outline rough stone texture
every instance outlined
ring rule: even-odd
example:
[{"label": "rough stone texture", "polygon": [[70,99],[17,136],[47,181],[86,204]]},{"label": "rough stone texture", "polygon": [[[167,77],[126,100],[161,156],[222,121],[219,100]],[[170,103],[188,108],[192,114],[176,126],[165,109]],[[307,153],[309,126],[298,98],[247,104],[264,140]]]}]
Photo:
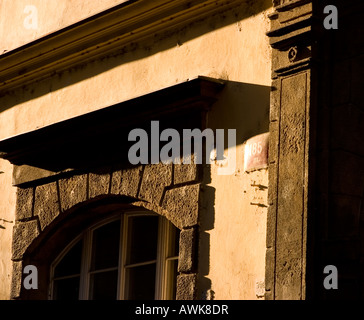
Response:
[{"label": "rough stone texture", "polygon": [[114,195],[119,195],[121,191],[122,177],[122,170],[118,170],[111,173],[111,184],[110,193]]},{"label": "rough stone texture", "polygon": [[[307,114],[310,107],[310,76],[309,65],[304,62],[306,58],[310,57],[311,51],[305,38],[298,36],[292,40],[292,34],[286,33],[285,28],[278,32],[268,33],[273,50],[272,61],[272,85],[270,121],[269,179],[267,228],[266,273],[265,279],[266,299],[302,299],[305,295],[305,279],[306,247],[306,236],[307,184],[306,177],[308,164],[306,143],[307,131]],[[289,20],[292,25],[311,14],[312,6],[310,2],[296,2],[290,7],[283,8],[272,15],[271,30],[283,28]],[[301,70],[295,69],[295,63],[302,63]],[[283,44],[287,40],[291,41],[288,48]],[[297,36],[301,31],[299,25],[297,25]],[[286,2],[278,2],[274,5],[284,4]]]},{"label": "rough stone texture", "polygon": [[121,183],[120,194],[137,198],[140,182],[143,170],[143,166],[139,166],[131,169],[123,170],[122,175],[122,179]]},{"label": "rough stone texture", "polygon": [[195,258],[194,256],[195,250],[196,236],[196,232],[194,228],[186,229],[181,231],[180,235],[179,246],[179,250],[178,271],[180,272],[187,273],[193,271],[195,262]]},{"label": "rough stone texture", "polygon": [[32,217],[33,203],[33,195],[34,189],[32,188],[18,188],[17,191],[16,213],[16,220],[18,220],[27,219]]},{"label": "rough stone texture", "polygon": [[35,220],[24,222],[20,222],[14,226],[13,231],[13,236],[12,259],[14,260],[18,260],[22,259],[23,255],[28,247],[35,238],[39,235],[38,224],[39,223]]},{"label": "rough stone texture", "polygon": [[178,188],[172,189],[167,191],[164,198],[162,207],[168,212],[168,219],[175,222],[180,229],[187,227],[191,227],[197,225],[198,221],[199,199],[200,185],[199,184],[195,185],[191,185],[185,186]]},{"label": "rough stone texture", "polygon": [[96,197],[96,196],[108,194],[109,190],[110,182],[110,170],[109,168],[106,168],[99,170],[96,172],[90,172],[89,175],[89,197],[92,198]]},{"label": "rough stone texture", "polygon": [[172,182],[172,165],[170,164],[166,165],[161,162],[157,164],[146,165],[144,170],[141,187],[139,193],[139,199],[158,204],[161,202],[165,187],[170,186]]},{"label": "rough stone texture", "polygon": [[87,174],[77,175],[68,178],[60,179],[59,182],[60,194],[61,206],[61,210],[64,211],[70,208],[79,203],[81,203],[87,199]]},{"label": "rough stone texture", "polygon": [[119,194],[129,196],[135,198],[137,198],[140,181],[143,170],[142,165],[137,167],[131,168],[123,170],[114,171],[112,175],[111,190],[111,194]]},{"label": "rough stone texture", "polygon": [[[282,86],[280,148],[280,156],[278,188],[278,210],[277,214],[276,259],[277,268],[276,287],[276,299],[301,299],[301,277],[302,273],[301,266],[301,250],[303,234],[302,233],[302,213],[304,209],[304,189],[302,184],[304,180],[304,171],[305,169],[303,160],[305,156],[305,124],[306,74],[300,74],[284,80]],[[290,89],[296,88],[294,94]]]},{"label": "rough stone texture", "polygon": [[52,222],[59,214],[59,202],[56,181],[48,184],[37,186],[35,191],[34,210],[34,215],[39,217],[40,224],[42,230]]},{"label": "rough stone texture", "polygon": [[199,170],[200,166],[195,164],[194,163],[194,159],[192,156],[191,163],[189,164],[184,164],[181,160],[181,164],[175,164],[174,167],[174,184],[179,184],[183,183],[196,181],[198,180]]},{"label": "rough stone texture", "polygon": [[15,299],[19,297],[20,295],[22,283],[22,265],[23,265],[22,261],[13,261],[13,270],[12,275],[11,288],[10,297],[11,299]]},{"label": "rough stone texture", "polygon": [[176,300],[193,300],[195,299],[196,289],[196,274],[182,274],[177,277],[177,289]]}]

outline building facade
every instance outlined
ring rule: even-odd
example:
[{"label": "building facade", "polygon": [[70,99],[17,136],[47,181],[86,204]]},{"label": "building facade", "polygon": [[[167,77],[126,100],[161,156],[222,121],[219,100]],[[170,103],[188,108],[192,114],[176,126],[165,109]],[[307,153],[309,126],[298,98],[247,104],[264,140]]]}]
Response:
[{"label": "building facade", "polygon": [[[1,1],[0,6],[0,53],[0,299],[7,299],[290,299],[363,298],[363,214],[361,204],[363,197],[362,102],[359,96],[364,52],[361,23],[363,4],[359,1],[321,1],[177,0],[31,1]],[[338,289],[327,289],[323,284],[327,264],[338,269]],[[30,282],[30,269],[37,274],[36,285]],[[334,26],[336,7],[339,24]],[[323,24],[329,13],[332,20]]]}]

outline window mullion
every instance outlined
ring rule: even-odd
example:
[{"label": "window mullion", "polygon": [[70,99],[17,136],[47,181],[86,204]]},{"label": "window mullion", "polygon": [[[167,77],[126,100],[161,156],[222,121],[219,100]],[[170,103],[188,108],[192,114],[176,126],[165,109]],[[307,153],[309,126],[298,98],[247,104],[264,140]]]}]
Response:
[{"label": "window mullion", "polygon": [[124,213],[121,220],[122,222],[121,231],[122,229],[121,236],[121,242],[120,247],[121,251],[120,260],[120,277],[121,281],[119,282],[120,286],[119,295],[121,300],[125,300],[126,298],[126,293],[125,295],[126,287],[125,289],[126,281],[126,273],[125,266],[126,262],[128,233],[127,234],[128,222],[128,214]]},{"label": "window mullion", "polygon": [[88,300],[89,298],[89,287],[90,281],[89,276],[89,272],[91,264],[92,244],[92,231],[88,230],[85,234],[83,241],[82,262],[81,269],[80,284],[79,299],[82,300]]},{"label": "window mullion", "polygon": [[124,265],[124,268],[127,269],[143,266],[152,264],[157,263],[158,260],[156,259],[152,260],[146,261],[138,263],[137,263],[126,265]]},{"label": "window mullion", "polygon": [[124,233],[123,229],[124,223],[124,218],[125,214],[121,213],[120,224],[120,229],[119,248],[119,252],[118,269],[118,273],[117,294],[117,299],[119,300],[123,300],[124,298],[124,292],[123,288],[124,284],[123,273],[123,255],[124,257],[123,238]]},{"label": "window mullion", "polygon": [[156,278],[156,284],[155,299],[160,300],[165,298],[165,259],[167,252],[168,245],[166,242],[166,237],[167,227],[166,220],[159,216],[158,237],[157,262],[156,269],[157,267]]}]

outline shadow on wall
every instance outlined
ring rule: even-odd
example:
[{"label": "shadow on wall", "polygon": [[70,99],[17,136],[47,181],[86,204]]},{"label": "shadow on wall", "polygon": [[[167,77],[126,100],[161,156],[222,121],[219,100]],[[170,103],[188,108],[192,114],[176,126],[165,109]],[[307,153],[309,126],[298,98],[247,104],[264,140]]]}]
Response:
[{"label": "shadow on wall", "polygon": [[[208,127],[214,129],[224,129],[225,131],[229,129],[236,129],[236,141],[237,145],[241,145],[248,139],[256,135],[269,131],[269,121],[270,99],[271,86],[266,86],[253,84],[234,81],[226,81],[224,88],[219,94],[217,101],[212,107],[208,115]],[[224,144],[226,150],[227,142],[227,133],[224,136],[225,139]]]},{"label": "shadow on wall", "polygon": [[[226,81],[224,88],[219,94],[217,101],[212,107],[208,114],[207,127],[214,130],[219,129],[224,129],[224,146],[226,151],[228,145],[227,134],[227,129],[236,129],[236,139],[237,147],[242,144],[248,139],[252,137],[269,131],[270,93],[272,87],[231,81]],[[208,276],[210,272],[210,255],[211,251],[209,231],[215,229],[215,197],[216,189],[209,185],[211,182],[211,165],[205,165],[203,178],[203,203],[200,203],[201,209],[198,254],[199,259],[198,278],[197,299],[214,299],[213,286]],[[243,161],[243,155],[237,152],[237,161]],[[237,167],[241,168],[243,163],[237,163]]]},{"label": "shadow on wall", "polygon": [[5,93],[8,96],[12,96],[12,99],[8,99],[0,108],[0,112],[29,100],[31,100],[74,84],[93,77],[114,68],[134,61],[141,60],[158,53],[180,45],[208,33],[229,25],[235,24],[242,20],[246,19],[268,9],[272,6],[271,0],[257,1],[248,0],[233,9],[229,9],[225,12],[221,12],[201,20],[186,24],[162,33],[154,35],[140,42],[131,43],[123,47],[117,52],[110,55],[99,58],[87,64],[80,65],[66,71],[54,75],[52,79],[48,79]]}]

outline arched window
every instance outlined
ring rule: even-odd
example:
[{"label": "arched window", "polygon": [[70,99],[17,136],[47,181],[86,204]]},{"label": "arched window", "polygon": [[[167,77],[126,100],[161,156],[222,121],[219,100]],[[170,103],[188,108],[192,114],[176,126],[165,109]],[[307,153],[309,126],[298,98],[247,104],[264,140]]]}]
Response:
[{"label": "arched window", "polygon": [[51,267],[51,279],[48,298],[52,299],[114,300],[112,299],[130,300],[175,299],[179,241],[179,229],[175,227],[165,218],[149,212],[126,212],[118,214],[91,227],[86,230],[69,244],[65,249],[55,260]]}]

